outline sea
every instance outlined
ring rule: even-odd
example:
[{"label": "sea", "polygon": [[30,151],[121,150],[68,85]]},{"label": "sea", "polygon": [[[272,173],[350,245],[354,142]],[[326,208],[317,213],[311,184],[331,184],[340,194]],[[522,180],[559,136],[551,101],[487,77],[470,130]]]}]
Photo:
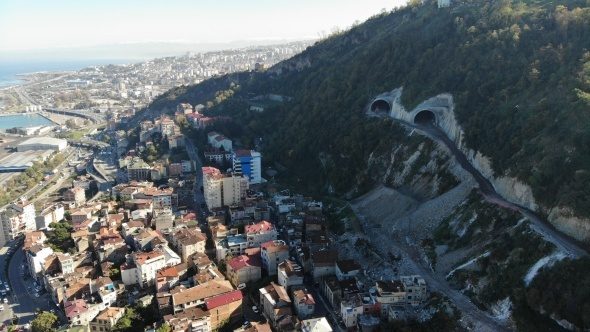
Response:
[{"label": "sea", "polygon": [[0,132],[6,129],[17,127],[35,127],[40,126],[55,125],[52,121],[39,114],[35,113],[28,113],[26,114],[18,114],[4,115],[0,115]]},{"label": "sea", "polygon": [[20,74],[25,74],[39,72],[66,71],[72,71],[79,70],[86,67],[92,66],[112,64],[124,64],[134,62],[134,61],[127,59],[85,59],[63,60],[53,60],[49,61],[37,60],[22,61],[16,60],[0,60],[0,88],[4,88],[22,83],[21,77],[17,76]]}]

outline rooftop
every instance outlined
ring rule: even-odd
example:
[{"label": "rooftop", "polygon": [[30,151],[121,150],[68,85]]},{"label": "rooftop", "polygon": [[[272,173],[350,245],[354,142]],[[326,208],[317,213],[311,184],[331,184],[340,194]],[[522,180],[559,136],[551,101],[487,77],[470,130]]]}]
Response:
[{"label": "rooftop", "polygon": [[248,234],[253,234],[267,232],[274,230],[274,225],[269,222],[265,220],[263,220],[259,222],[251,225],[246,225],[245,228],[245,233]]},{"label": "rooftop", "polygon": [[207,309],[210,310],[234,302],[242,300],[243,296],[241,290],[234,290],[234,291],[219,295],[210,298],[205,301]]},{"label": "rooftop", "polygon": [[233,287],[232,287],[230,282],[226,280],[212,280],[205,283],[188,289],[182,288],[175,289],[173,292],[172,297],[174,305],[181,305],[195,301],[202,300],[218,295],[229,292],[233,291]]}]

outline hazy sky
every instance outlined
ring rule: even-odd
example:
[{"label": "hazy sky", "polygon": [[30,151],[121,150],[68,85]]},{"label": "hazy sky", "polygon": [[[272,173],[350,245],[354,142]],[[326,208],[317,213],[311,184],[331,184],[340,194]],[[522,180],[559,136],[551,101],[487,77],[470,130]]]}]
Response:
[{"label": "hazy sky", "polygon": [[244,40],[294,39],[317,38],[322,31],[328,33],[336,26],[343,28],[350,26],[356,20],[362,21],[377,13],[383,8],[389,9],[405,4],[406,0],[219,0],[96,0],[0,0],[0,52],[6,51],[88,46],[110,44],[162,41],[200,43],[225,42]]}]

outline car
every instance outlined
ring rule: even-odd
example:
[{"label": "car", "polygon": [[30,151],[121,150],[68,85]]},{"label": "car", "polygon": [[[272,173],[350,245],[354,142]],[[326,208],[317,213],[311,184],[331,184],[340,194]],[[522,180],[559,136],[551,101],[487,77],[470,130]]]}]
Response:
[{"label": "car", "polygon": [[3,303],[6,303],[4,304],[8,303],[8,299],[6,298],[4,298],[3,301]]},{"label": "car", "polygon": [[252,306],[252,309],[254,313],[258,314],[260,312],[257,306],[253,305],[255,306]]},{"label": "car", "polygon": [[0,305],[0,311],[3,311],[4,310],[4,306],[2,305]]}]

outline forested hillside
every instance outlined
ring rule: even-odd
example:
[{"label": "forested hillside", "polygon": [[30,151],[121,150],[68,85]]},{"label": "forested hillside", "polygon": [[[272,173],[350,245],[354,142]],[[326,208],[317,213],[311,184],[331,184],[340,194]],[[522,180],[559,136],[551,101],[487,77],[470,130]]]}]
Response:
[{"label": "forested hillside", "polygon": [[[368,119],[362,111],[371,98],[382,92],[404,86],[403,102],[407,109],[427,98],[443,92],[452,93],[456,104],[455,111],[469,147],[491,157],[495,173],[511,175],[532,186],[536,200],[547,209],[556,206],[570,207],[579,216],[590,217],[590,2],[585,0],[553,1],[535,0],[466,0],[453,2],[451,8],[437,9],[436,1],[414,2],[407,7],[391,13],[382,13],[362,24],[317,43],[299,55],[262,73],[248,73],[209,80],[199,85],[173,90],[150,106],[161,108],[180,102],[208,103],[208,113],[232,116],[243,125],[232,134],[239,135],[243,144],[249,144],[257,137],[263,137],[265,162],[273,166],[275,161],[286,167],[289,179],[311,191],[324,192],[331,188],[338,194],[359,193],[376,180],[367,172],[369,157],[390,150],[405,134],[385,120]],[[261,113],[248,111],[249,99],[254,96],[269,93],[291,96],[291,101],[272,104]]]}]

